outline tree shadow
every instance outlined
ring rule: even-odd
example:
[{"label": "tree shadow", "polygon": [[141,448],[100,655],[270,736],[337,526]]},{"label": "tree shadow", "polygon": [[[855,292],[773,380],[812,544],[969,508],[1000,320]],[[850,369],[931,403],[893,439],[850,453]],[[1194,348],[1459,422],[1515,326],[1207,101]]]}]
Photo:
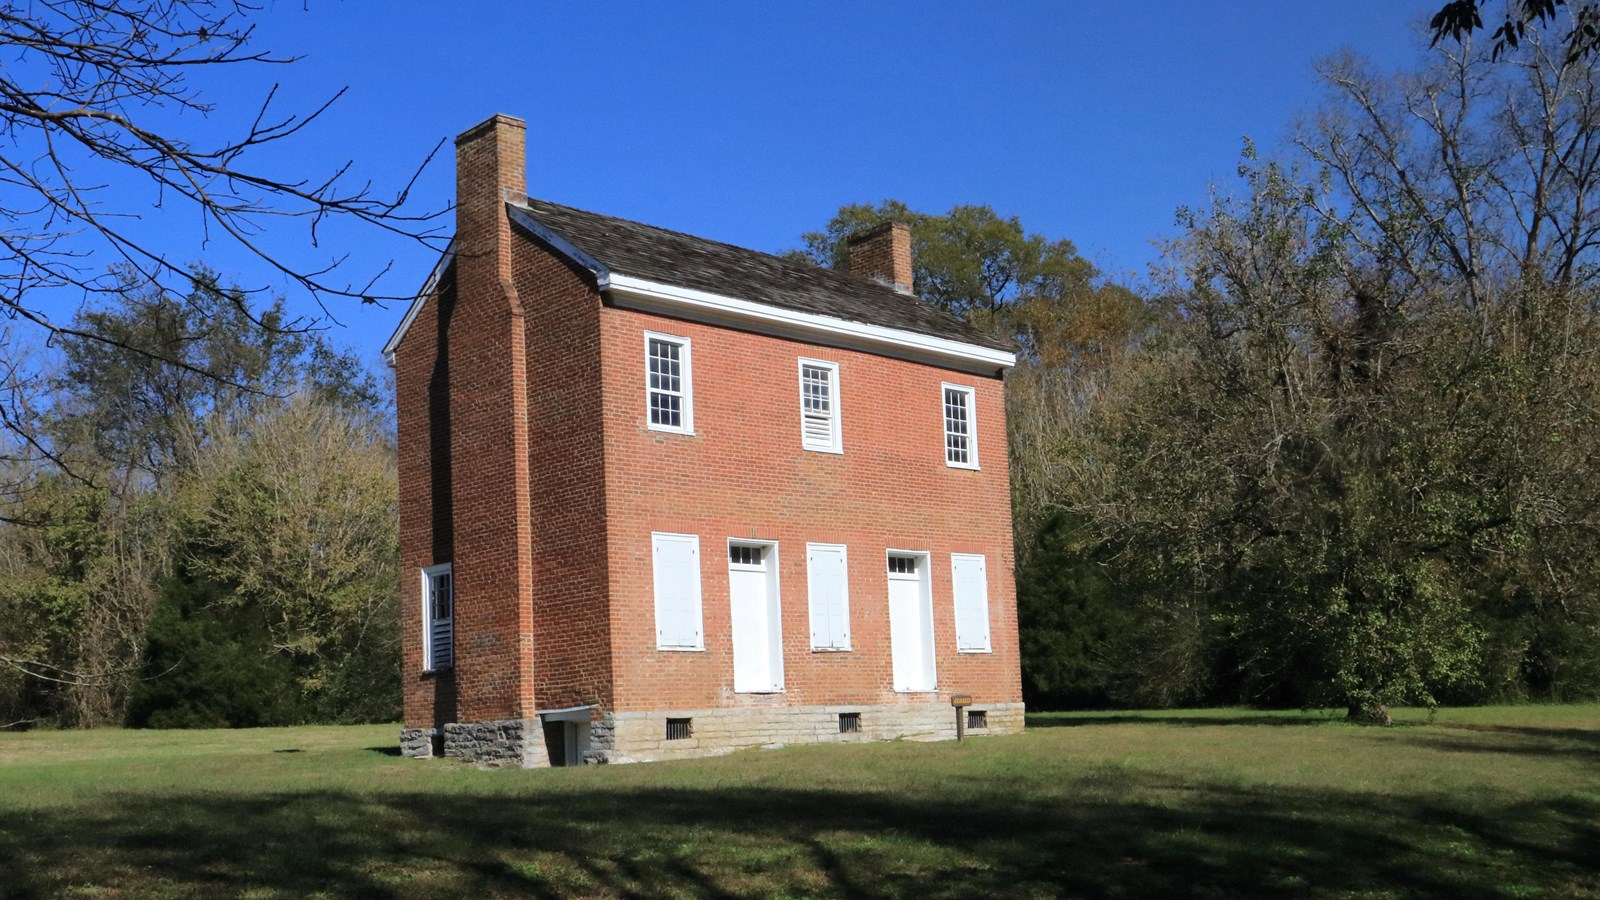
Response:
[{"label": "tree shadow", "polygon": [[1582,797],[1479,809],[1363,793],[1200,784],[1160,776],[1098,771],[1046,798],[969,783],[936,795],[817,789],[612,787],[595,780],[581,790],[534,790],[538,782],[503,779],[471,792],[300,792],[275,794],[111,795],[81,806],[29,811],[25,827],[0,829],[0,870],[8,874],[7,897],[46,897],[91,886],[112,893],[205,896],[236,894],[248,888],[260,895],[332,894],[377,897],[474,894],[499,896],[820,895],[852,897],[1061,896],[1305,896],[1367,894],[1498,898],[1529,877],[1535,890],[1578,883],[1600,888],[1600,802]]},{"label": "tree shadow", "polygon": [[1344,721],[1343,716],[1308,714],[1298,716],[1241,714],[1229,716],[1155,716],[1107,713],[1103,715],[1054,716],[1046,714],[1030,714],[1026,716],[1026,728],[1042,728],[1141,724],[1192,727],[1256,725],[1275,726],[1294,726],[1317,725]]},{"label": "tree shadow", "polygon": [[366,751],[386,756],[398,758],[402,756],[402,749],[398,746],[385,745],[381,746],[366,747]]},{"label": "tree shadow", "polygon": [[1407,739],[1443,752],[1475,754],[1505,754],[1568,759],[1600,765],[1600,732],[1577,728],[1560,728],[1459,723],[1434,723],[1408,732]]}]

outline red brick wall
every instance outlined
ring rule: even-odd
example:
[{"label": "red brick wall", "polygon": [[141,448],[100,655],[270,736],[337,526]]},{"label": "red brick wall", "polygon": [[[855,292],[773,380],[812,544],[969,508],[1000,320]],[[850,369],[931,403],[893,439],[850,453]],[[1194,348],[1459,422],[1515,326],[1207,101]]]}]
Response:
[{"label": "red brick wall", "polygon": [[[430,727],[449,721],[480,722],[528,717],[533,709],[532,547],[523,310],[511,277],[510,236],[502,191],[525,189],[523,126],[516,120],[496,116],[457,138],[457,204],[453,290],[426,305],[395,352],[401,436],[402,599],[405,604],[405,714],[408,727]],[[455,590],[454,672],[429,675],[421,672],[420,567],[438,562],[446,549],[452,562]],[[422,448],[418,429],[432,441]],[[455,703],[445,703],[452,688]]]},{"label": "red brick wall", "polygon": [[530,419],[530,498],[532,530],[533,659],[539,708],[554,709],[593,703],[611,705],[610,624],[607,612],[606,524],[600,357],[600,298],[581,274],[525,236],[517,239],[514,252],[516,285],[526,311],[527,388]]},{"label": "red brick wall", "polygon": [[413,728],[435,728],[456,720],[452,673],[423,674],[421,568],[451,561],[453,549],[450,476],[449,363],[448,344],[440,340],[441,330],[447,330],[454,299],[453,267],[441,284],[441,293],[427,299],[394,355],[399,492],[403,705],[405,726]]},{"label": "red brick wall", "polygon": [[[602,313],[607,493],[616,709],[636,710],[736,705],[882,703],[908,699],[944,701],[950,691],[970,693],[980,704],[1021,700],[1002,380],[607,307]],[[726,546],[729,536],[778,541],[785,694],[775,696],[733,694]],[[885,552],[889,548],[930,552],[939,697],[895,694],[892,687]],[[701,542],[705,652],[656,651],[650,533],[654,531],[698,534]],[[688,436],[647,431],[642,333],[648,329],[691,339],[695,434]],[[804,549],[807,541],[847,544],[852,651],[845,654],[811,651]],[[803,356],[839,363],[844,455],[801,451],[797,359]],[[992,654],[956,654],[950,570],[951,552],[983,553],[988,563]],[[941,382],[974,386],[980,471],[951,469],[944,462]]]}]

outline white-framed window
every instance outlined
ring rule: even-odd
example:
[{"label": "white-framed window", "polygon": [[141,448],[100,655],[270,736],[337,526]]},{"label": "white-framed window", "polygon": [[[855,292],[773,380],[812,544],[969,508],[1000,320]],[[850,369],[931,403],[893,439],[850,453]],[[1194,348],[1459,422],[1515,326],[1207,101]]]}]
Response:
[{"label": "white-framed window", "polygon": [[944,383],[942,387],[946,464],[951,467],[974,469],[979,469],[974,411],[975,407],[975,391],[972,387]]},{"label": "white-framed window", "polygon": [[647,408],[649,430],[688,434],[693,434],[693,403],[691,349],[690,339],[645,331]]},{"label": "white-framed window", "polygon": [[951,567],[954,599],[957,651],[969,653],[989,653],[991,649],[988,595],[985,557],[980,554],[951,553]]},{"label": "white-framed window", "polygon": [[425,671],[449,669],[453,667],[453,623],[454,605],[452,564],[447,563],[422,569],[423,665]]},{"label": "white-framed window", "polygon": [[657,628],[657,648],[663,650],[704,650],[702,616],[701,575],[698,535],[652,533],[652,547],[656,624]]},{"label": "white-framed window", "polygon": [[820,651],[847,651],[851,649],[849,614],[847,550],[844,545],[834,544],[808,543],[806,547],[810,627],[812,649]]},{"label": "white-framed window", "polygon": [[799,362],[800,405],[803,449],[822,452],[842,453],[841,415],[839,403],[839,376],[837,363],[801,358]]}]

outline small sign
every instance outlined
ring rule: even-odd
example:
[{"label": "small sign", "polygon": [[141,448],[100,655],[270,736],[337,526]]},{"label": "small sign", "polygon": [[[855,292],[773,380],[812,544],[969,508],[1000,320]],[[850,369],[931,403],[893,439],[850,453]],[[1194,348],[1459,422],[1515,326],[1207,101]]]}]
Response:
[{"label": "small sign", "polygon": [[965,694],[956,694],[951,696],[951,705],[958,708],[965,707],[972,705],[972,699],[971,695]]}]

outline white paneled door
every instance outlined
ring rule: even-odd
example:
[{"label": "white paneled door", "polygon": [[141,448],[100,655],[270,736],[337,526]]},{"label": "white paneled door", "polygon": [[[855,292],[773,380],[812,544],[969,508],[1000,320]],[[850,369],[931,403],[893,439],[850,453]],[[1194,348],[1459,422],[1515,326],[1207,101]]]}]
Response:
[{"label": "white paneled door", "polygon": [[770,692],[782,690],[783,684],[775,576],[775,548],[770,545],[729,545],[729,574],[734,672],[734,691],[739,692]]},{"label": "white paneled door", "polygon": [[890,554],[888,558],[888,586],[894,690],[906,692],[935,690],[936,682],[931,614],[928,590],[928,559],[926,555],[906,555]]}]

